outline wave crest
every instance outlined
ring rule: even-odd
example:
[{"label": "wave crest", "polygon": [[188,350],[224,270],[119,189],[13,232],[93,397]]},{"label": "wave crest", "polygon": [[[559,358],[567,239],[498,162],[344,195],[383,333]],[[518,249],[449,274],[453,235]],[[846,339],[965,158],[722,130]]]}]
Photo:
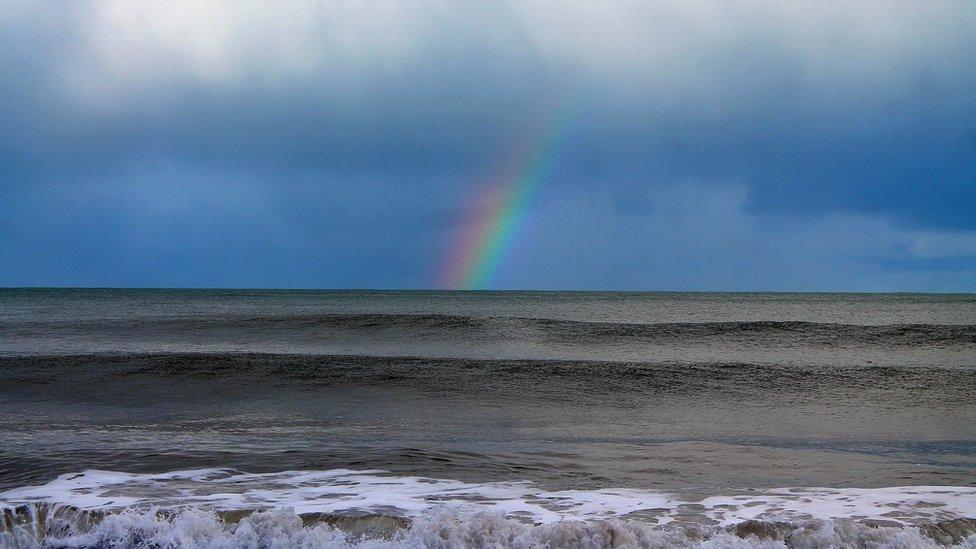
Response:
[{"label": "wave crest", "polygon": [[67,507],[42,505],[5,509],[0,548],[60,547],[65,548],[101,547],[126,548],[169,547],[173,548],[290,547],[380,548],[395,547],[513,547],[526,548],[571,547],[763,547],[867,547],[932,548],[945,546],[976,547],[976,521],[967,518],[915,526],[895,526],[844,520],[816,520],[787,523],[751,520],[727,527],[705,527],[675,523],[660,528],[633,520],[567,521],[548,524],[532,524],[495,513],[480,513],[464,516],[447,512],[404,521],[386,517],[352,517],[345,521],[340,517],[301,516],[289,510],[260,511],[239,515],[194,509],[177,511],[129,510],[99,516]]}]

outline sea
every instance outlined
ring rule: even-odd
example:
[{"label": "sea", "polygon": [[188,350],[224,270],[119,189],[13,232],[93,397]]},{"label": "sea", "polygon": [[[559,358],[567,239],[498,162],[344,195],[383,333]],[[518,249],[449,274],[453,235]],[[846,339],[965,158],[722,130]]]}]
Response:
[{"label": "sea", "polygon": [[0,547],[945,547],[976,547],[976,295],[869,294],[187,290],[109,289],[1,289],[0,302]]}]

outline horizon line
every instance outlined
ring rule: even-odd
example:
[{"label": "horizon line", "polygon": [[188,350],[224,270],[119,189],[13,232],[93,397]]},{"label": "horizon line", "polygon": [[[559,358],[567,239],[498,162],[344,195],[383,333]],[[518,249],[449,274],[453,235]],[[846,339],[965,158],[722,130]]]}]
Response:
[{"label": "horizon line", "polygon": [[436,293],[463,293],[467,294],[488,293],[576,293],[685,294],[828,294],[851,295],[976,295],[976,291],[918,291],[896,290],[891,291],[875,290],[694,290],[626,290],[604,289],[536,289],[514,288],[482,289],[407,288],[307,287],[257,287],[183,286],[86,286],[22,285],[0,286],[0,291],[9,290],[110,290],[133,291],[229,291],[302,292],[389,292]]}]

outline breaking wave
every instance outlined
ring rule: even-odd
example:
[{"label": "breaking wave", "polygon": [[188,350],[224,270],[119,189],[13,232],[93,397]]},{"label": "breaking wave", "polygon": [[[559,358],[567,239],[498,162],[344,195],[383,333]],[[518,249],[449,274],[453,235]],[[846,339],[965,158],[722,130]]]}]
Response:
[{"label": "breaking wave", "polygon": [[[173,512],[125,511],[98,517],[62,508],[8,512],[4,530],[0,532],[0,548],[188,548],[287,547],[304,548],[487,547],[504,548],[599,547],[806,548],[850,547],[905,548],[976,547],[976,520],[952,520],[912,527],[875,525],[846,520],[783,522],[746,521],[731,527],[699,527],[681,524],[657,528],[631,519],[590,522],[572,521],[541,525],[530,524],[496,514],[484,513],[463,517],[450,514],[435,515],[405,522],[389,517],[303,517],[286,510],[254,512],[240,518],[194,509]],[[12,519],[18,512],[31,518],[15,524]]]},{"label": "breaking wave", "polygon": [[0,493],[3,516],[0,547],[470,547],[935,547],[949,545],[976,546],[976,487],[904,487],[873,489],[790,488],[705,497],[624,489],[546,491],[530,483],[473,483],[418,477],[395,477],[380,471],[328,470],[251,474],[225,469],[205,469],[153,474],[140,474],[93,471],[63,475],[47,484]]}]

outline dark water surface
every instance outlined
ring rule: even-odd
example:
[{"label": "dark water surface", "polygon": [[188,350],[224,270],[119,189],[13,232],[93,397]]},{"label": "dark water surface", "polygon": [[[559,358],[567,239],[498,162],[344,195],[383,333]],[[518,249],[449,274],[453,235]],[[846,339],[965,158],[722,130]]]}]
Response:
[{"label": "dark water surface", "polygon": [[285,471],[384,470],[385,478],[429,477],[479,485],[522,481],[546,491],[628,489],[700,496],[785,487],[856,489],[914,486],[976,487],[976,295],[947,295],[241,291],[7,289],[0,294],[0,500],[30,501],[16,490],[89,469],[148,474],[204,468],[266,474]]}]

